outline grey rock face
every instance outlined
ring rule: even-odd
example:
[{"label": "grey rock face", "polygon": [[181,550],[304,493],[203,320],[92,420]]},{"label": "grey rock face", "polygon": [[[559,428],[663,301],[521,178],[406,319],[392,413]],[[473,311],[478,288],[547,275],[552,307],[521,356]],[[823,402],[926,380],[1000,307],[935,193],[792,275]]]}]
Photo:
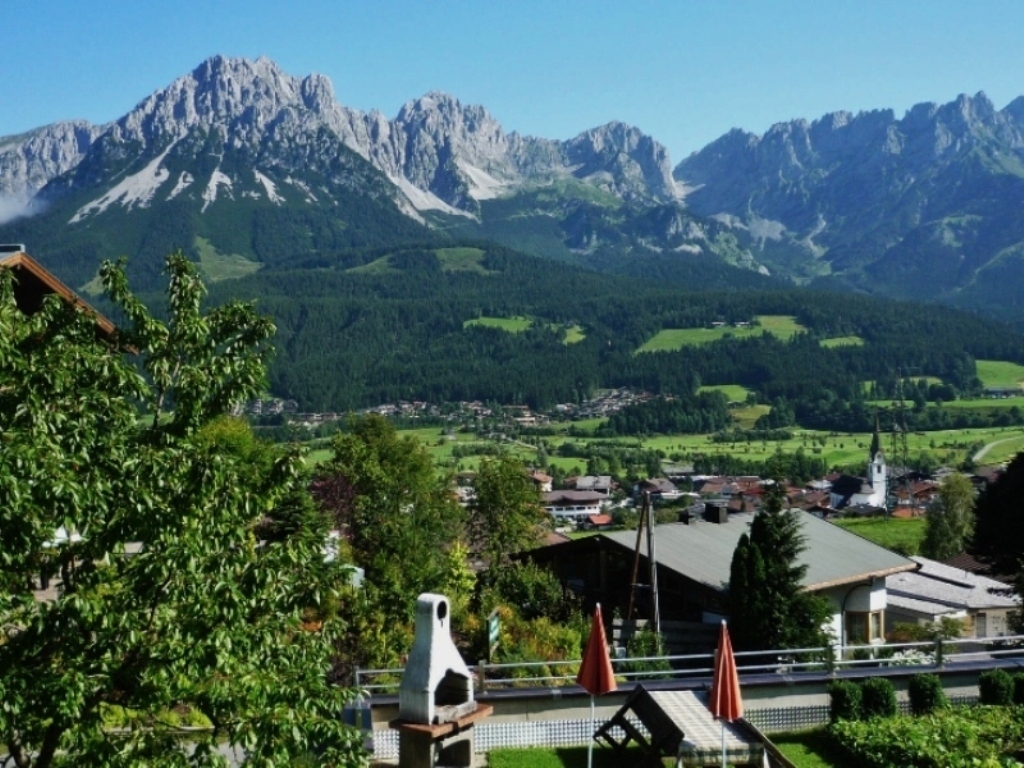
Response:
[{"label": "grey rock face", "polygon": [[95,126],[85,121],[69,121],[56,123],[16,136],[0,138],[0,223],[22,213],[31,212],[31,198],[51,179],[75,167],[82,159],[94,141],[104,130],[104,126]]},{"label": "grey rock face", "polygon": [[56,124],[26,137],[12,137],[5,151],[0,144],[0,193],[32,195],[53,178],[72,169],[101,134],[109,156],[135,151],[150,158],[170,144],[198,131],[217,134],[225,147],[247,150],[250,155],[267,154],[267,146],[293,148],[322,131],[329,132],[387,176],[415,207],[475,211],[479,201],[525,186],[546,183],[557,177],[573,176],[627,199],[674,200],[677,196],[666,149],[636,129],[616,122],[588,131],[565,143],[505,133],[500,124],[482,106],[464,105],[448,94],[433,91],[404,105],[393,121],[375,111],[364,113],[338,104],[330,81],[323,76],[291,77],[268,58],[249,60],[216,56],[147,98],[110,126],[95,128],[82,123]]}]

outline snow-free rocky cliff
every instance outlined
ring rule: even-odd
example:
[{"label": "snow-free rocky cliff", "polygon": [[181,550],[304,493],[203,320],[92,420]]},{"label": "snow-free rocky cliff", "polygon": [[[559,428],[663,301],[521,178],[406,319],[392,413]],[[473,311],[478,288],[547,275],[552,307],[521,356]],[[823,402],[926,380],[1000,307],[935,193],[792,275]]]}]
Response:
[{"label": "snow-free rocky cliff", "polygon": [[[75,168],[95,142],[104,142],[106,158],[132,151],[148,162],[115,190],[106,189],[78,211],[77,222],[114,204],[130,207],[148,204],[155,194],[180,194],[189,186],[200,187],[207,202],[251,186],[255,178],[269,197],[279,194],[288,177],[288,160],[307,162],[321,149],[329,155],[334,152],[326,132],[370,163],[394,184],[396,200],[409,212],[435,209],[455,213],[474,213],[479,201],[528,185],[570,176],[597,185],[624,199],[673,200],[677,194],[666,149],[636,129],[614,122],[563,142],[507,134],[484,107],[463,105],[451,95],[435,92],[406,103],[392,121],[376,111],[365,113],[339,104],[329,80],[321,75],[293,78],[268,59],[245,60],[217,56],[143,100],[131,112],[108,126],[93,127],[83,123],[58,124],[23,136],[0,139],[0,195],[27,200],[51,180]],[[175,144],[201,135],[218,137],[224,149],[241,153],[266,167],[249,169],[212,168],[204,179],[191,170],[171,171],[168,153]],[[79,176],[75,183],[103,181],[92,173]],[[322,153],[313,159],[328,166],[333,158]],[[50,193],[68,194],[67,182]],[[308,200],[316,199],[315,190],[306,190]]]}]

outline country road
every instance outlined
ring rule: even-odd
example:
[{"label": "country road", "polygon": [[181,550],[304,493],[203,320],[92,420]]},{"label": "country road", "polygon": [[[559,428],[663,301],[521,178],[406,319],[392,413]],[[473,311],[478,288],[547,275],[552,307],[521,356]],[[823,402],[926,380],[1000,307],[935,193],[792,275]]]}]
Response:
[{"label": "country road", "polygon": [[1008,442],[1019,440],[1021,436],[1017,435],[1017,436],[1006,438],[991,442],[982,447],[973,455],[972,460],[975,462],[979,462],[989,451],[989,450],[998,445]]}]

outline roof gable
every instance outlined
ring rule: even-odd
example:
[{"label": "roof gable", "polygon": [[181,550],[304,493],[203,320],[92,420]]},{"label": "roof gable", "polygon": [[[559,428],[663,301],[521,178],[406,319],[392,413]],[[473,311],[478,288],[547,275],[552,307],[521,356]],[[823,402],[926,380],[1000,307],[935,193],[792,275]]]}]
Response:
[{"label": "roof gable", "polygon": [[69,303],[91,314],[95,319],[100,333],[105,336],[111,336],[115,331],[114,325],[99,313],[71,289],[26,253],[17,252],[7,256],[0,257],[0,268],[8,268],[14,270],[16,278],[14,292],[18,308],[27,315],[33,314],[39,310],[45,297],[51,294],[56,294]]}]

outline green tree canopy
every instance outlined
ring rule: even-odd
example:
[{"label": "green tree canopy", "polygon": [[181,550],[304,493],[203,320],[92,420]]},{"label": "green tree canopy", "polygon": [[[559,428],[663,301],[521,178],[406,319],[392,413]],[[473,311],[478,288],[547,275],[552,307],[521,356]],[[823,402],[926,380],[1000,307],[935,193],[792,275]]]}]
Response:
[{"label": "green tree canopy", "polygon": [[1024,555],[1024,453],[1018,453],[1008,466],[1002,476],[982,491],[976,502],[975,527],[971,550],[978,557],[990,563],[997,574],[1016,575],[1021,571],[1021,560]]},{"label": "green tree canopy", "polygon": [[475,497],[469,508],[469,533],[474,546],[492,566],[499,564],[515,553],[538,545],[545,529],[548,518],[541,504],[540,494],[521,461],[507,454],[491,459],[486,458],[481,461],[475,480]]},{"label": "green tree canopy", "polygon": [[[194,266],[179,254],[168,257],[169,320],[157,321],[130,292],[120,265],[105,264],[100,274],[107,291],[129,322],[112,343],[98,338],[92,318],[53,296],[30,318],[15,308],[10,272],[0,270],[0,682],[0,739],[17,765],[220,765],[215,747],[224,741],[245,750],[248,765],[279,765],[313,751],[335,765],[362,762],[358,733],[338,723],[346,692],[326,683],[336,622],[310,622],[321,598],[340,584],[345,574],[323,560],[324,524],[311,515],[280,541],[261,543],[255,534],[258,523],[304,486],[297,454],[277,456],[258,474],[239,451],[220,450],[203,428],[238,400],[257,394],[274,326],[246,304],[233,303],[202,313],[203,289]],[[183,740],[169,712],[185,707],[211,726]],[[133,727],[115,732],[104,728],[104,716],[115,705],[131,715]],[[55,577],[52,592],[39,599],[32,589],[41,572]],[[130,357],[139,358],[146,375],[140,375]],[[139,405],[150,418],[139,423]]]},{"label": "green tree canopy", "polygon": [[965,475],[955,474],[946,478],[940,486],[938,497],[927,507],[924,539],[921,546],[921,553],[926,557],[937,560],[943,560],[963,552],[970,540],[974,529],[974,511],[975,497],[973,485]]},{"label": "green tree canopy", "polygon": [[776,486],[768,495],[764,509],[755,515],[750,532],[741,536],[731,562],[729,593],[730,634],[737,650],[752,650],[823,646],[829,640],[822,627],[831,611],[825,598],[803,591],[801,581],[808,567],[798,561],[805,547],[797,513],[791,510],[782,510],[782,491]]},{"label": "green tree canopy", "polygon": [[439,589],[446,579],[443,552],[459,540],[463,530],[465,514],[456,502],[447,478],[439,476],[425,447],[413,437],[400,437],[393,424],[379,415],[351,418],[345,432],[338,433],[332,442],[333,458],[319,467],[313,486],[314,495],[350,544],[354,564],[364,568],[369,586],[381,593],[380,610],[397,621],[411,620],[417,594]]}]

